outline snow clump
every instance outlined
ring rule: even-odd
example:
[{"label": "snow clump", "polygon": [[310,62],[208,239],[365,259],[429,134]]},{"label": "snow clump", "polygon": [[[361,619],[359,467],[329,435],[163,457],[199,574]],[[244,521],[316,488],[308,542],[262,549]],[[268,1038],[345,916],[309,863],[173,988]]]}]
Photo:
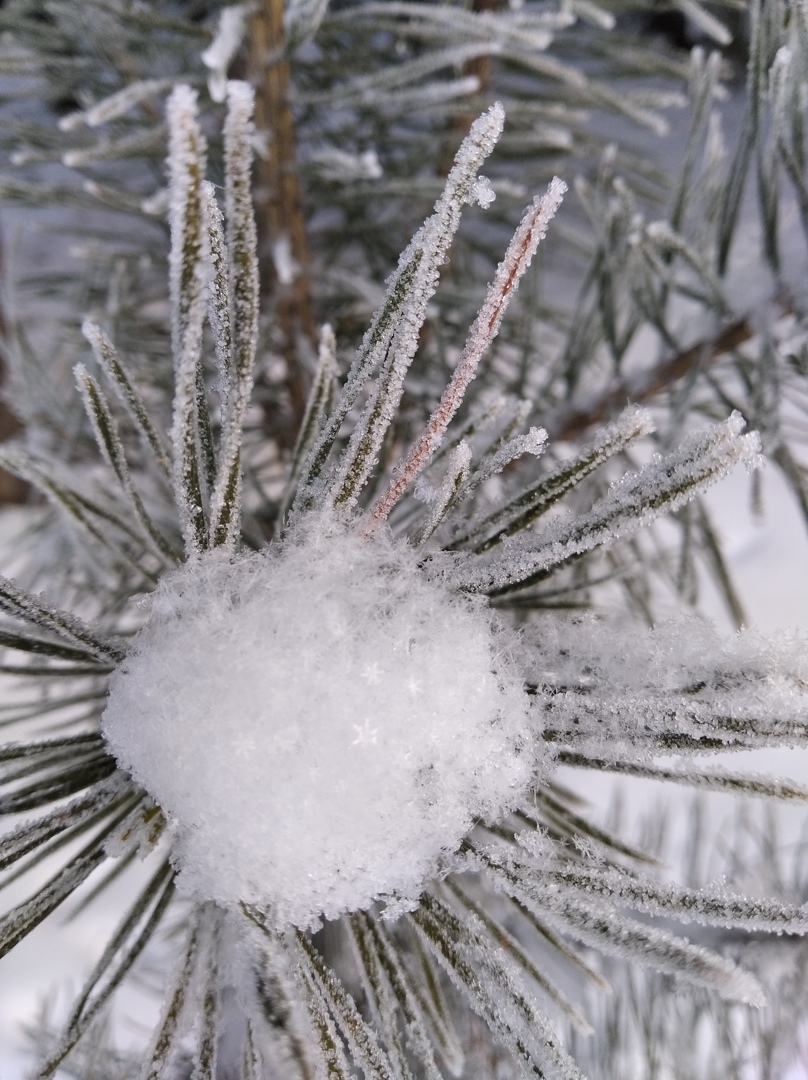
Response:
[{"label": "snow clump", "polygon": [[439,873],[476,819],[495,819],[520,801],[534,777],[535,718],[512,652],[517,642],[482,603],[459,596],[418,564],[418,555],[406,544],[378,534],[366,539],[325,517],[313,514],[283,541],[258,552],[233,557],[214,552],[198,557],[164,579],[151,599],[150,617],[113,680],[102,727],[113,755],[160,804],[176,829],[175,858],[181,886],[199,897],[230,905],[243,901],[267,907],[278,926],[315,927],[320,921],[385,900],[391,915],[414,903],[428,877]]}]

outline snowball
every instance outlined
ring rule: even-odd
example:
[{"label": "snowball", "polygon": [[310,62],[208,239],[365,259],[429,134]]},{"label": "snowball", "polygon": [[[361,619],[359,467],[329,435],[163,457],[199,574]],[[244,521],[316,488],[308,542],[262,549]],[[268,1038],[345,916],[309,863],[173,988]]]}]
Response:
[{"label": "snowball", "polygon": [[162,581],[152,599],[149,619],[113,680],[102,727],[113,754],[160,804],[176,828],[175,856],[181,885],[198,896],[231,906],[241,900],[268,906],[278,925],[314,926],[320,916],[332,918],[382,899],[399,909],[416,901],[426,878],[438,873],[476,819],[493,819],[518,803],[536,774],[533,761],[534,721],[512,653],[515,641],[482,603],[458,596],[419,566],[415,551],[380,534],[365,539],[331,520],[312,515],[285,540],[260,552],[231,557],[216,552],[197,557]]}]

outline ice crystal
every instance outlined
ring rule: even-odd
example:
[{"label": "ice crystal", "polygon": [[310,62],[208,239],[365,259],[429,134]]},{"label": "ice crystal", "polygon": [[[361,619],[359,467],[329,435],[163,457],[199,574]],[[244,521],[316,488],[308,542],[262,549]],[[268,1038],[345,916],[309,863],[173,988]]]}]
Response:
[{"label": "ice crystal", "polygon": [[151,602],[151,615],[114,680],[102,727],[113,754],[157,800],[178,829],[176,857],[181,882],[197,896],[231,905],[243,901],[269,905],[278,924],[309,926],[319,918],[362,909],[381,896],[412,904],[476,820],[497,818],[518,803],[535,777],[532,711],[510,654],[515,642],[483,606],[451,593],[437,577],[427,577],[411,548],[379,535],[369,541],[316,514],[281,544],[241,558],[209,553],[165,578]]}]

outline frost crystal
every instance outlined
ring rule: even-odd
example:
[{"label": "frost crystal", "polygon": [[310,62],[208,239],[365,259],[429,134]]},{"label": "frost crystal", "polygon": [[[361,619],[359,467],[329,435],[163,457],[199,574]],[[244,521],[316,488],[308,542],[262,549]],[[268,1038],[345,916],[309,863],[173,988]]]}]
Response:
[{"label": "frost crystal", "polygon": [[483,605],[457,596],[421,568],[412,549],[381,534],[365,540],[329,519],[310,516],[281,543],[244,557],[212,553],[193,560],[162,581],[153,598],[150,618],[113,681],[102,729],[114,754],[159,803],[177,828],[177,860],[182,884],[196,895],[230,905],[241,901],[267,906],[275,923],[306,927],[385,898],[397,910],[412,903],[477,819],[496,818],[520,801],[534,776],[535,722],[520,674],[509,655],[516,642]]}]

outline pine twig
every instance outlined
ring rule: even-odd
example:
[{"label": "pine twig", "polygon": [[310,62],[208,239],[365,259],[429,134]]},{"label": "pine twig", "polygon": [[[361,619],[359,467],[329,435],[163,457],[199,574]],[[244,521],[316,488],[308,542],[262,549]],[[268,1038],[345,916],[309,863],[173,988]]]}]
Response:
[{"label": "pine twig", "polygon": [[[268,136],[267,152],[256,163],[258,233],[273,252],[278,245],[287,244],[294,270],[293,280],[284,281],[276,268],[274,286],[278,291],[278,314],[288,372],[287,383],[291,401],[292,422],[289,430],[298,430],[305,411],[307,390],[298,355],[298,342],[302,338],[316,348],[318,335],[311,290],[310,259],[297,164],[295,121],[290,102],[291,62],[284,55],[283,0],[263,0],[253,21],[252,34],[256,93],[255,114],[257,130]],[[272,265],[273,259],[261,260],[264,265]]]},{"label": "pine twig", "polygon": [[[468,59],[463,65],[463,75],[472,76],[478,80],[478,94],[486,96],[491,86],[493,71],[493,60],[491,54],[485,54]],[[458,115],[454,120],[453,126],[455,132],[465,136],[468,132],[476,116],[475,111],[471,110]],[[490,12],[498,10],[501,5],[501,0],[472,0],[471,8],[473,12]],[[448,173],[449,162],[445,171]]]},{"label": "pine twig", "polygon": [[631,380],[622,380],[588,402],[577,405],[573,402],[542,423],[551,441],[563,441],[574,440],[590,427],[610,420],[629,402],[639,404],[649,401],[660,392],[687,375],[698,365],[711,364],[751,339],[756,333],[748,318],[742,318],[731,323],[714,338],[702,340],[662,362]]}]

